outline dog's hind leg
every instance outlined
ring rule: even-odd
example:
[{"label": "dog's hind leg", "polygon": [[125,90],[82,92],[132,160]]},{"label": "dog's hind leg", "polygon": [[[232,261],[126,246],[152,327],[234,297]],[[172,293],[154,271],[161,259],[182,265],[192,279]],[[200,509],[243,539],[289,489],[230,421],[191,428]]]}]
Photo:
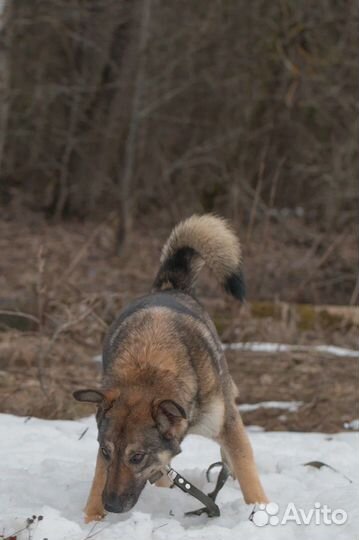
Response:
[{"label": "dog's hind leg", "polygon": [[92,521],[99,521],[104,517],[105,513],[103,504],[102,499],[102,494],[105,486],[106,480],[106,467],[103,459],[100,455],[100,452],[98,452],[96,464],[95,473],[92,484],[90,492],[85,509],[85,522],[88,523]]},{"label": "dog's hind leg", "polygon": [[227,419],[222,431],[220,438],[220,442],[222,449],[222,454],[230,468],[239,482],[246,504],[257,503],[266,503],[268,500],[261,484],[254,459],[252,448],[247,434],[241,418],[237,411],[233,411],[229,419]]}]

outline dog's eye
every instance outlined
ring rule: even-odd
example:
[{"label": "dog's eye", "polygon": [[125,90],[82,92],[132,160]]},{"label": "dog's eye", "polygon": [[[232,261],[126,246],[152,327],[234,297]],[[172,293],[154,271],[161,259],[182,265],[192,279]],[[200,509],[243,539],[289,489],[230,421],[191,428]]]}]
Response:
[{"label": "dog's eye", "polygon": [[110,452],[108,451],[106,447],[101,447],[101,451],[103,456],[106,460],[109,460],[111,456],[110,457]]},{"label": "dog's eye", "polygon": [[141,463],[144,458],[145,454],[143,453],[138,452],[131,456],[131,457],[129,460],[130,463],[134,465]]}]

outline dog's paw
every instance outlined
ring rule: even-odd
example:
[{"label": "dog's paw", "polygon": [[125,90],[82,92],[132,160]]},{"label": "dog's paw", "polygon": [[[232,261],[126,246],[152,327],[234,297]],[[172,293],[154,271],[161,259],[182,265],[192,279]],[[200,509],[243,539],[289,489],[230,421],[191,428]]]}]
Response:
[{"label": "dog's paw", "polygon": [[105,516],[105,514],[100,512],[88,512],[86,511],[84,518],[84,522],[87,524],[92,522],[95,521],[101,521]]}]

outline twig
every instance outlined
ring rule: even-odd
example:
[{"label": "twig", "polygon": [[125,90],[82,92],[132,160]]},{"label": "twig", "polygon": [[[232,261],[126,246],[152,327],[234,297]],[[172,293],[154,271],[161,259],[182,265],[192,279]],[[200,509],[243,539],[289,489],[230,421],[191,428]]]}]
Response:
[{"label": "twig", "polygon": [[85,538],[84,536],[84,540],[88,540],[91,536],[91,535],[99,523],[100,522],[95,522],[92,526],[90,530],[87,534]]},{"label": "twig", "polygon": [[264,171],[265,169],[265,159],[267,152],[268,145],[266,144],[262,151],[262,153],[259,166],[258,177],[257,185],[256,186],[254,198],[250,214],[249,223],[247,233],[247,243],[249,243],[251,237],[252,231],[256,216],[258,203],[262,187]]},{"label": "twig", "polygon": [[13,316],[17,316],[31,320],[36,323],[39,324],[40,324],[39,318],[33,315],[19,311],[5,310],[0,310],[0,314]]},{"label": "twig", "polygon": [[[6,51],[1,50],[1,75],[2,83],[0,87],[1,89],[0,112],[0,170],[3,170],[3,165],[7,140],[7,137],[10,113],[11,79],[10,72],[11,74],[10,65],[10,54]],[[15,34],[13,25],[9,24],[10,19],[13,15],[10,10],[14,8],[10,8],[11,2],[2,3],[2,7],[3,11],[1,17],[1,25],[2,29],[5,28],[8,34],[6,41],[6,46],[10,48],[11,41],[13,40]]]},{"label": "twig", "polygon": [[108,528],[109,526],[109,524],[103,527],[99,530],[95,532],[92,533],[92,532],[99,523],[100,522],[96,522],[92,528],[89,532],[88,534],[84,539],[84,540],[88,540],[95,537],[96,536],[104,530]]},{"label": "twig", "polygon": [[330,256],[336,247],[342,242],[344,237],[346,233],[343,233],[334,241],[330,245],[316,264],[315,264],[313,269],[302,282],[298,287],[296,293],[300,292],[307,285],[310,280],[312,280],[315,275],[321,267],[327,260]]},{"label": "twig", "polygon": [[85,435],[88,431],[89,428],[87,427],[81,434],[78,439],[79,440],[81,440]]},{"label": "twig", "polygon": [[159,526],[154,528],[152,531],[153,532],[168,525],[168,523],[164,523],[166,524],[163,524]]},{"label": "twig", "polygon": [[92,232],[89,237],[79,250],[75,258],[74,258],[66,271],[55,285],[55,289],[61,284],[67,280],[80,262],[85,255],[91,243],[92,243],[99,232],[107,222],[109,219],[108,217],[95,227],[95,228]]},{"label": "twig", "polygon": [[39,331],[41,332],[43,325],[46,300],[46,285],[44,277],[45,269],[45,264],[44,247],[42,244],[39,249],[37,258],[38,262],[38,271],[36,287],[38,304],[38,311]]},{"label": "twig", "polygon": [[56,203],[55,214],[55,220],[59,220],[63,213],[69,193],[69,188],[68,181],[70,169],[70,162],[74,149],[76,146],[76,136],[75,136],[79,113],[80,105],[80,97],[79,93],[75,93],[72,98],[67,136],[64,150],[61,161],[61,168],[59,182],[59,195]]},{"label": "twig", "polygon": [[120,183],[120,195],[121,215],[116,237],[116,251],[120,253],[125,243],[130,228],[131,212],[130,187],[132,183],[136,149],[136,141],[140,120],[140,104],[142,97],[144,82],[146,53],[149,36],[149,32],[151,9],[151,0],[142,0],[142,14],[140,26],[139,45],[139,53],[137,71],[133,96],[131,116],[128,135],[125,150],[125,168]]},{"label": "twig", "polygon": [[19,534],[27,530],[28,532],[28,540],[32,540],[31,527],[34,523],[36,528],[38,524],[38,522],[43,520],[43,516],[37,516],[33,515],[32,518],[27,518],[26,523],[26,525],[20,529],[14,531],[9,535],[4,538],[1,539],[4,540],[9,540],[16,539]]},{"label": "twig", "polygon": [[13,540],[14,538],[16,539],[18,534],[28,529],[28,526],[26,526],[22,528],[15,531],[8,536],[7,536],[1,540]]},{"label": "twig", "polygon": [[286,158],[284,156],[280,161],[276,169],[272,180],[270,193],[269,198],[268,210],[266,214],[264,229],[263,236],[264,240],[263,244],[267,246],[269,230],[270,216],[270,212],[272,209],[274,204],[277,188],[278,182],[282,168],[285,162]]},{"label": "twig", "polygon": [[356,283],[351,296],[349,303],[350,305],[354,305],[357,304],[359,295],[359,273],[357,276]]},{"label": "twig", "polygon": [[48,397],[48,393],[44,383],[44,368],[45,360],[49,354],[56,341],[61,333],[66,332],[70,328],[85,319],[92,311],[92,306],[76,319],[70,320],[63,324],[59,326],[53,335],[48,346],[44,349],[40,350],[39,358],[38,363],[38,377],[41,388],[44,394]]}]

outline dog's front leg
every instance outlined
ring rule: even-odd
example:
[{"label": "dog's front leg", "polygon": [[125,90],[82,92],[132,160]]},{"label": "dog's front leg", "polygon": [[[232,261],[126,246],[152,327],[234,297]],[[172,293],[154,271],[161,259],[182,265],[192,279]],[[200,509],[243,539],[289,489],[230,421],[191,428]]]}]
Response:
[{"label": "dog's front leg", "polygon": [[261,484],[256,466],[251,445],[240,415],[236,411],[229,421],[226,422],[220,437],[220,442],[229,463],[230,467],[238,480],[246,502],[247,504],[262,503],[269,502]]},{"label": "dog's front leg", "polygon": [[88,523],[92,521],[99,521],[104,517],[105,513],[102,500],[102,494],[105,486],[106,480],[106,466],[104,461],[100,454],[99,450],[97,457],[94,479],[93,480],[90,492],[85,509],[85,523]]}]

